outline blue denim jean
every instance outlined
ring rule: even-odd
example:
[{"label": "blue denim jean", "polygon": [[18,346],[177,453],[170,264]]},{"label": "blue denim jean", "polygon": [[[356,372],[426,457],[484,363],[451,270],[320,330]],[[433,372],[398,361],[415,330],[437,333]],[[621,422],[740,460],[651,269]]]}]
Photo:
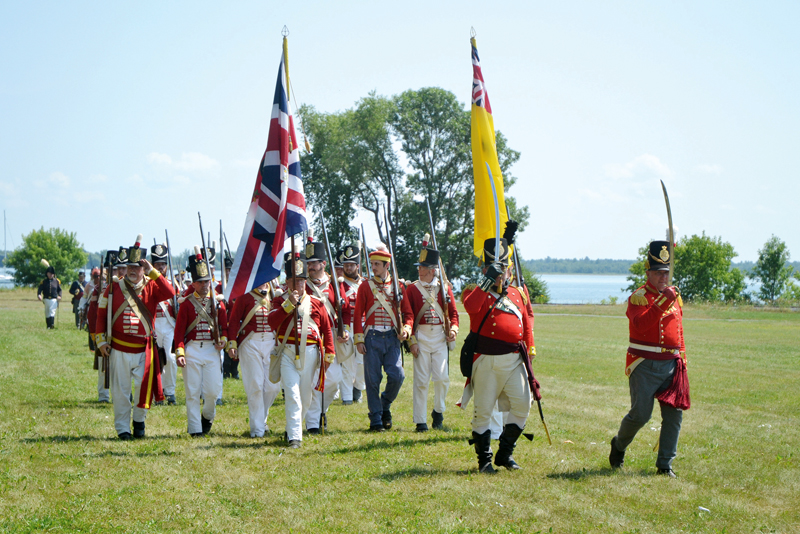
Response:
[{"label": "blue denim jean", "polygon": [[[402,367],[400,343],[394,330],[382,332],[371,328],[365,338],[366,352],[364,359],[365,380],[370,422],[371,426],[381,425],[383,412],[389,412],[392,403],[396,398],[404,381],[405,375]],[[386,374],[387,380],[386,387],[381,395],[380,386],[383,378],[382,369]]]}]

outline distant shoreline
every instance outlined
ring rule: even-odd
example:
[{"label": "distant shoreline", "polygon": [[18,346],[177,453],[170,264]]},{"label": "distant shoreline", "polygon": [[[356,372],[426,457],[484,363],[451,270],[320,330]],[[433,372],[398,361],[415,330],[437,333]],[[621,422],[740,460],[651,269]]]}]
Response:
[{"label": "distant shoreline", "polygon": [[[573,274],[596,275],[630,275],[630,267],[638,260],[600,259],[591,259],[587,257],[582,259],[554,258],[547,257],[543,259],[524,260],[524,264],[536,274]],[[755,265],[755,261],[743,261],[741,262],[732,262],[732,267],[740,269],[748,274]],[[800,261],[789,262],[795,269],[800,270]]]}]

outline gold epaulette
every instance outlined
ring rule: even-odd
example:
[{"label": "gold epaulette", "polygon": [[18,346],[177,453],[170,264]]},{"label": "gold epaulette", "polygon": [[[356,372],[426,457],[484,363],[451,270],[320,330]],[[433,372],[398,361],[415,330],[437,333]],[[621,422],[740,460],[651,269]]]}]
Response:
[{"label": "gold epaulette", "polygon": [[519,288],[517,288],[521,296],[523,303],[524,306],[527,306],[528,302],[527,295],[526,297],[526,293],[523,289],[518,287]]},{"label": "gold epaulette", "polygon": [[683,302],[680,293],[679,289],[676,286],[677,298],[677,303],[680,308],[683,308]]},{"label": "gold epaulette", "polygon": [[472,283],[474,284],[470,284],[466,285],[462,291],[460,299],[461,299],[462,305],[463,303],[467,293],[472,291],[478,287],[477,284]]},{"label": "gold epaulette", "polygon": [[648,303],[647,299],[645,295],[645,290],[643,286],[634,292],[629,299],[630,303],[635,305],[646,306]]}]

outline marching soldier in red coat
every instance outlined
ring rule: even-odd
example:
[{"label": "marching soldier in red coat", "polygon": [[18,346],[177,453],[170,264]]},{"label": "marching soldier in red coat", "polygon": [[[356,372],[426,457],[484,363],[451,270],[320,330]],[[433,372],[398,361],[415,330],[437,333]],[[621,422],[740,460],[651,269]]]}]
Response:
[{"label": "marching soldier in red coat", "polygon": [[[155,328],[157,336],[157,342],[163,365],[162,382],[165,399],[169,405],[177,405],[175,394],[177,380],[177,364],[175,355],[172,349],[176,319],[176,314],[173,303],[173,298],[159,303],[156,311]],[[153,245],[151,249],[151,260],[154,267],[171,285],[168,269],[168,251],[166,243]],[[177,294],[177,288],[173,288]],[[163,404],[162,401],[156,404]]]},{"label": "marching soldier in red coat", "polygon": [[[458,331],[458,313],[450,286],[443,288],[437,273],[440,252],[432,248],[424,247],[421,252],[417,266],[420,279],[408,286],[402,305],[405,325],[413,330],[409,342],[410,350],[414,357],[413,418],[417,432],[427,432],[427,408],[428,386],[432,380],[434,385],[434,405],[431,413],[433,429],[443,429],[443,416],[446,406],[446,397],[449,386],[448,365],[449,351],[448,344],[455,341]],[[445,313],[449,322],[449,331],[445,332]],[[449,296],[449,302],[445,305],[444,290]]]},{"label": "marching soldier in red coat", "polygon": [[[391,406],[398,394],[405,377],[402,362],[400,343],[410,336],[411,328],[402,324],[402,317],[398,317],[392,307],[392,302],[395,296],[389,266],[393,258],[385,245],[380,245],[368,255],[374,276],[360,285],[357,296],[354,318],[355,343],[358,351],[364,356],[365,378],[369,411],[370,431],[381,432],[393,428]],[[381,394],[382,369],[387,375],[386,389]]]},{"label": "marching soldier in red coat", "polygon": [[103,266],[107,275],[104,275],[100,270],[92,271],[92,276],[91,289],[87,283],[88,303],[86,315],[90,339],[90,349],[95,355],[94,368],[98,370],[98,379],[97,384],[98,398],[98,402],[105,403],[110,402],[110,393],[109,389],[105,388],[105,374],[97,345],[96,337],[97,333],[97,312],[99,299],[107,284],[107,279],[113,277],[113,266],[116,262],[117,251],[108,249]]},{"label": "marching soldier in red coat", "polygon": [[629,377],[631,409],[623,419],[618,432],[612,439],[609,460],[614,469],[623,467],[625,451],[637,433],[651,418],[655,399],[659,400],[662,422],[656,466],[658,473],[674,478],[672,464],[677,452],[677,445],[682,422],[682,412],[690,407],[689,386],[686,368],[686,354],[682,322],[682,302],[676,287],[668,286],[670,265],[669,243],[665,241],[655,241],[650,244],[646,264],[647,282],[633,293],[628,301],[627,316],[629,320],[630,341],[626,356],[625,374]]},{"label": "marching soldier in red coat", "polygon": [[462,299],[465,309],[470,316],[470,330],[478,334],[470,381],[465,392],[467,401],[471,393],[474,398],[474,412],[472,422],[472,434],[480,472],[493,474],[491,440],[491,417],[496,404],[500,410],[508,413],[494,464],[511,470],[520,468],[511,455],[524,428],[530,411],[532,374],[529,361],[533,350],[533,336],[526,309],[526,299],[519,289],[508,285],[508,244],[506,239],[499,239],[500,251],[495,255],[495,239],[488,239],[484,245],[484,256],[487,266],[481,285],[464,288]]},{"label": "marching soldier in red coat", "polygon": [[[96,336],[98,347],[106,357],[110,357],[110,382],[114,408],[115,428],[120,438],[124,440],[144,437],[146,415],[153,399],[163,400],[160,377],[161,371],[157,353],[152,340],[157,303],[170,298],[175,294],[172,287],[146,259],[146,251],[140,248],[142,237],[140,233],[134,246],[126,250],[124,256],[127,266],[125,278],[110,283],[99,300],[96,327]],[[132,410],[131,397],[131,384],[133,380],[136,403]],[[109,308],[111,312],[111,340],[107,336]],[[133,414],[133,436],[130,431],[131,410]],[[109,303],[109,289],[113,289],[112,299]]]},{"label": "marching soldier in red coat", "polygon": [[266,283],[235,299],[229,319],[227,352],[232,361],[241,362],[243,385],[247,396],[251,437],[262,437],[270,432],[267,422],[270,408],[280,392],[280,385],[269,381],[269,371],[272,351],[275,346],[275,336],[267,321],[272,304],[269,296],[270,284]]},{"label": "marching soldier in red coat", "polygon": [[[308,272],[309,277],[306,283],[306,292],[323,303],[328,314],[333,331],[337,328],[336,300],[333,284],[339,283],[325,272],[327,255],[324,243],[313,241],[309,238],[309,242],[306,247],[306,253]],[[340,383],[342,378],[342,371],[337,352],[337,355],[327,368],[325,379],[326,386],[324,393],[316,390],[313,392],[312,401],[306,417],[307,430],[309,434],[319,434],[323,424],[327,430],[327,412],[334,399],[338,396]],[[343,329],[344,337],[336,340],[335,347],[339,343],[349,341],[349,333]]]},{"label": "marching soldier in red coat", "polygon": [[[193,282],[193,291],[180,306],[176,321],[174,342],[177,365],[182,368],[186,397],[187,423],[188,433],[193,437],[202,437],[210,432],[216,413],[216,401],[222,389],[222,375],[220,354],[227,342],[226,334],[227,318],[224,303],[214,301],[211,296],[212,278],[199,247],[195,247],[195,254],[189,257],[189,267]],[[201,396],[203,404],[201,411]]]},{"label": "marching soldier in red coat", "polygon": [[325,371],[334,360],[335,352],[331,321],[322,301],[306,293],[308,273],[304,255],[297,254],[294,259],[290,258],[285,262],[287,292],[273,300],[273,308],[269,316],[269,323],[276,335],[276,360],[271,361],[270,380],[275,383],[280,382],[285,393],[286,437],[290,448],[299,448],[302,443],[302,423],[311,404],[312,389],[325,389]]},{"label": "marching soldier in red coat", "polygon": [[342,273],[338,280],[340,284],[340,294],[342,298],[342,316],[345,329],[348,333],[347,341],[341,342],[337,341],[336,347],[337,357],[342,368],[341,394],[343,405],[350,405],[361,402],[362,392],[365,388],[364,374],[363,355],[356,350],[353,334],[354,330],[355,305],[359,288],[362,282],[360,271],[360,246],[356,243],[352,243],[338,253],[338,260],[342,265]]}]

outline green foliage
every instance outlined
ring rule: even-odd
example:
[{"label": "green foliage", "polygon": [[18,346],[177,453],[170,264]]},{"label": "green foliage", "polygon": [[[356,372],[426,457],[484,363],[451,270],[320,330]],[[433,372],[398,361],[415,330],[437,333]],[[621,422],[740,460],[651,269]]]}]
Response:
[{"label": "green foliage", "polygon": [[744,274],[741,270],[731,268],[731,260],[737,255],[732,245],[717,237],[706,236],[704,232],[700,236],[694,235],[679,241],[674,251],[675,263],[674,284],[680,288],[683,299],[687,301],[730,302],[742,300],[745,287]]},{"label": "green foliage", "polygon": [[636,261],[632,260],[600,259],[593,260],[587,257],[580,259],[565,259],[551,258],[549,256],[543,259],[527,260],[526,264],[537,272],[543,274],[625,274],[629,272],[630,266]]},{"label": "green foliage", "polygon": [[76,234],[57,228],[46,230],[42,226],[41,230],[33,230],[27,235],[23,236],[23,243],[19,248],[8,255],[6,264],[15,269],[15,285],[36,286],[45,278],[45,268],[41,263],[41,259],[46,259],[54,269],[63,286],[68,284],[77,279],[77,270],[86,264],[87,255],[76,238]]},{"label": "green foliage", "polygon": [[773,235],[759,251],[759,258],[748,277],[760,282],[759,298],[765,302],[774,304],[786,290],[791,278],[794,273],[794,268],[789,264],[790,254],[785,243]]},{"label": "green foliage", "polygon": [[[302,106],[299,112],[314,152],[303,159],[304,184],[308,202],[312,208],[325,214],[332,247],[336,248],[357,238],[357,232],[350,224],[358,208],[371,214],[382,242],[392,242],[400,277],[413,279],[416,275],[414,266],[424,233],[431,232],[424,199],[430,203],[437,240],[447,276],[454,280],[477,276],[477,261],[472,254],[474,188],[470,144],[470,114],[451,92],[437,87],[406,91],[390,98],[371,93],[346,111],[328,114],[318,112],[311,106]],[[509,168],[520,158],[520,153],[511,149],[502,133],[496,132],[496,140],[506,191],[516,180]],[[527,225],[529,214],[527,208],[518,208],[513,197],[505,195],[511,216],[520,222],[520,232]],[[384,227],[382,206],[386,207],[391,219],[391,232]]]},{"label": "green foliage", "polygon": [[625,279],[630,282],[624,291],[633,292],[644,284],[646,283],[647,278],[646,274],[645,261],[648,253],[650,240],[646,245],[638,249],[638,256],[640,260],[633,263],[629,268],[629,274]]}]

